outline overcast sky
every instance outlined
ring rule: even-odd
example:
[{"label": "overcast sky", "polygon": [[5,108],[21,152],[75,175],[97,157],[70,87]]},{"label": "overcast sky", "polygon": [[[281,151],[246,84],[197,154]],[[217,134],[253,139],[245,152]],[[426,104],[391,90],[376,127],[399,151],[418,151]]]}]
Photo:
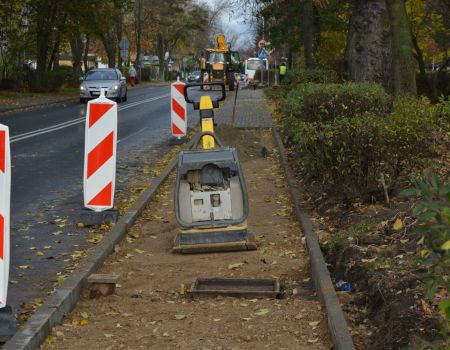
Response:
[{"label": "overcast sky", "polygon": [[[221,17],[222,23],[225,29],[233,32],[239,35],[238,47],[245,48],[251,46],[254,40],[252,29],[250,25],[245,23],[245,18],[242,16],[236,14],[232,14],[228,12],[224,12]],[[199,0],[212,6],[218,0]]]}]

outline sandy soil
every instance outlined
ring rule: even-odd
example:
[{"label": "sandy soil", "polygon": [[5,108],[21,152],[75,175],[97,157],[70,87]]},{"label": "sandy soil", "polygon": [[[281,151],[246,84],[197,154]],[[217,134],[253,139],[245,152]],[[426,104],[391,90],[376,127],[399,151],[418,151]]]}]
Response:
[{"label": "sandy soil", "polygon": [[[234,140],[239,140],[240,155],[249,193],[250,206],[249,229],[257,236],[258,251],[185,255],[176,255],[171,253],[173,239],[178,229],[173,210],[174,173],[168,180],[120,245],[98,272],[120,275],[120,286],[114,295],[98,299],[89,299],[88,291],[84,292],[75,310],[68,315],[61,325],[56,327],[40,349],[254,349],[331,349],[324,311],[314,292],[309,277],[309,259],[302,238],[300,227],[292,213],[292,205],[275,149],[275,144],[269,131],[233,131]],[[189,297],[188,291],[191,284],[197,277],[279,278],[284,284],[283,298],[277,300],[261,299],[217,298],[194,300]],[[269,149],[269,157],[265,158],[260,155],[260,149],[263,144]],[[224,142],[228,144],[226,135],[230,132],[224,132]]]}]

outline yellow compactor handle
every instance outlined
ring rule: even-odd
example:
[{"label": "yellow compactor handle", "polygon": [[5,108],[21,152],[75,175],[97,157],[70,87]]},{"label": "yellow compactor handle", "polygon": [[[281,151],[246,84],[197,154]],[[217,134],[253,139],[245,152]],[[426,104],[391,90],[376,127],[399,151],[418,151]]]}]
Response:
[{"label": "yellow compactor handle", "polygon": [[[214,121],[212,117],[208,117],[206,118],[201,118],[201,124],[202,132],[214,132]],[[211,97],[206,95],[200,97],[200,110],[209,110],[213,109],[213,105]],[[215,139],[211,136],[202,136],[202,145],[203,149],[211,149],[215,147]]]}]

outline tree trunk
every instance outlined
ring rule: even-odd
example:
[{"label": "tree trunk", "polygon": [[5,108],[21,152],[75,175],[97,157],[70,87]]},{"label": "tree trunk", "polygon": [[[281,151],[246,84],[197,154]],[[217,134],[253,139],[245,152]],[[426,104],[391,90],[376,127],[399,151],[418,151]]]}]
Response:
[{"label": "tree trunk", "polygon": [[86,34],[86,41],[84,49],[83,61],[84,65],[84,70],[86,73],[89,69],[88,64],[88,57],[90,46],[90,38],[89,34]]},{"label": "tree trunk", "polygon": [[139,61],[141,53],[141,49],[142,27],[142,1],[144,0],[137,0],[136,4],[135,15],[135,26],[136,48],[136,60],[140,68],[140,63]]},{"label": "tree trunk", "polygon": [[78,36],[74,36],[70,42],[72,57],[73,62],[72,63],[73,68],[72,77],[73,82],[74,86],[78,85],[79,79],[82,75],[81,63],[83,50],[83,44],[82,39],[80,35],[76,35]]},{"label": "tree trunk", "polygon": [[393,91],[396,96],[407,95],[417,96],[416,77],[416,70],[414,58],[413,56],[412,39],[409,20],[407,16],[404,0],[386,0],[387,8],[391,24],[392,41],[392,75]]},{"label": "tree trunk", "polygon": [[53,71],[58,69],[59,67],[59,51],[61,39],[61,36],[60,31],[58,31],[53,48],[48,65],[47,71]]},{"label": "tree trunk", "polygon": [[307,0],[303,2],[303,17],[302,21],[303,33],[303,42],[305,59],[305,63],[306,69],[315,69],[314,54],[314,16],[313,5],[311,0]]},{"label": "tree trunk", "polygon": [[43,86],[44,81],[44,75],[46,71],[47,60],[48,48],[49,36],[48,32],[44,29],[40,29],[37,33],[37,42],[36,65],[37,63],[36,72],[36,83],[35,90],[41,90]]},{"label": "tree trunk", "polygon": [[157,45],[159,61],[159,80],[164,80],[165,78],[165,58],[164,41],[163,37],[161,33],[158,33],[157,38]]},{"label": "tree trunk", "polygon": [[424,75],[426,74],[425,67],[425,63],[424,61],[422,52],[418,44],[417,40],[415,36],[413,36],[412,39],[414,49],[416,53],[414,56],[416,59],[419,67],[420,73]]},{"label": "tree trunk", "polygon": [[291,71],[293,68],[293,53],[291,47],[292,46],[289,46],[288,53],[288,66]]},{"label": "tree trunk", "polygon": [[48,52],[51,40],[51,30],[57,14],[57,1],[49,1],[36,7],[36,59],[37,65],[36,72],[35,89],[39,91],[44,88],[44,75],[47,68]]},{"label": "tree trunk", "polygon": [[115,55],[116,53],[116,48],[114,34],[111,28],[105,34],[102,40],[108,59],[108,67],[113,68],[115,67],[116,59]]},{"label": "tree trunk", "polygon": [[121,69],[122,67],[122,59],[121,55],[120,48],[119,44],[122,39],[123,27],[123,19],[122,15],[118,15],[120,16],[117,16],[116,30],[117,40],[116,39],[117,47],[117,58],[118,68]]},{"label": "tree trunk", "polygon": [[381,84],[387,89],[391,89],[391,42],[389,18],[385,2],[385,0],[357,0],[354,6],[352,15],[350,21],[350,25],[345,56],[345,63],[349,78],[356,82],[376,82]]}]

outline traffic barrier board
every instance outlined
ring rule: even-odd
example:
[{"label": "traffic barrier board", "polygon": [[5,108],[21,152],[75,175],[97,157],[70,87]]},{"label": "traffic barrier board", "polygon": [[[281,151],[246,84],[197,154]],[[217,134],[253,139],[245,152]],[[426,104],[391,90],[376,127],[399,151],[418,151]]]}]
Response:
[{"label": "traffic barrier board", "polygon": [[115,185],[116,165],[117,123],[117,104],[104,96],[103,88],[99,98],[88,102],[87,111],[85,133],[84,182],[84,206],[95,211],[100,212],[109,209],[113,207]]},{"label": "traffic barrier board", "polygon": [[11,163],[10,150],[9,129],[7,126],[0,124],[0,308],[4,308],[6,305],[9,275],[10,251],[10,205],[11,183]]},{"label": "traffic barrier board", "polygon": [[175,137],[181,137],[186,136],[187,128],[187,109],[186,102],[184,96],[184,91],[185,83],[181,82],[176,82],[171,84],[171,125],[172,135]]}]

